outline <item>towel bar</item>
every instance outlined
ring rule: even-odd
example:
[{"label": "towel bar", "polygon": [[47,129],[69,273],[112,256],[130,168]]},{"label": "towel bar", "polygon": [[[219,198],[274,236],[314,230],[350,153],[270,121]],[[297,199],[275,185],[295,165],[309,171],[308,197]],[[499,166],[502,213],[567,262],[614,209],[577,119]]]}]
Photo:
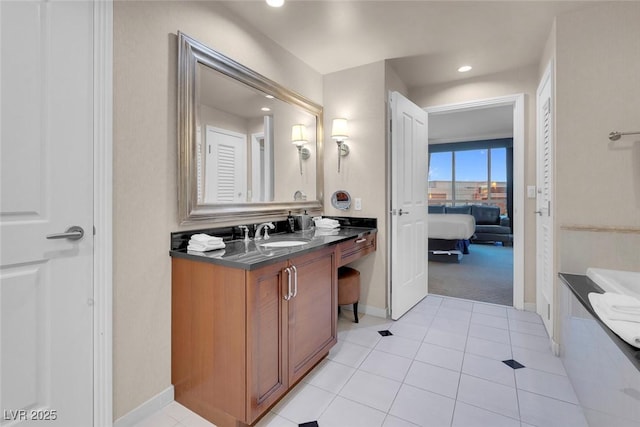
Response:
[{"label": "towel bar", "polygon": [[633,135],[640,134],[640,131],[628,132],[623,132],[613,131],[609,133],[609,138],[611,141],[615,141],[620,140],[621,136],[628,135]]}]

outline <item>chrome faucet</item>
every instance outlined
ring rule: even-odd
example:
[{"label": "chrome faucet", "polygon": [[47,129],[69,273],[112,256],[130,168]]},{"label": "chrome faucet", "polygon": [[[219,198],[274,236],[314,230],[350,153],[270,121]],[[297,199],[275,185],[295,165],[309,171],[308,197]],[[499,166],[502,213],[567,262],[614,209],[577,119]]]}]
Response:
[{"label": "chrome faucet", "polygon": [[[275,229],[275,227],[273,223],[269,222],[270,223],[263,223],[261,224],[256,228],[254,241],[255,240],[259,240],[263,239],[266,240],[270,238],[268,234],[268,229]],[[264,228],[264,237],[261,236],[261,232]]]},{"label": "chrome faucet", "polygon": [[250,241],[249,236],[248,237],[249,230],[247,226],[242,225],[238,227],[241,231],[244,231],[244,241],[246,242]]}]

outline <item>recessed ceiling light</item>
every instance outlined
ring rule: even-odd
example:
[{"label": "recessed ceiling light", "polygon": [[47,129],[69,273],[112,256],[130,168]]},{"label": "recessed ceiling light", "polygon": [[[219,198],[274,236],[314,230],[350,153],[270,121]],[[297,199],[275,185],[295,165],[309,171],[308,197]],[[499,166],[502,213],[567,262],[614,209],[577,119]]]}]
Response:
[{"label": "recessed ceiling light", "polygon": [[262,107],[261,110],[265,112],[271,111],[271,109],[267,107]]},{"label": "recessed ceiling light", "polygon": [[468,65],[465,65],[458,68],[458,72],[460,72],[462,73],[470,71],[472,68],[472,67]]},{"label": "recessed ceiling light", "polygon": [[272,95],[266,95],[264,96],[268,99],[274,99],[274,96]]},{"label": "recessed ceiling light", "polygon": [[283,6],[284,2],[284,0],[266,0],[266,2],[269,6],[274,7],[279,7]]}]

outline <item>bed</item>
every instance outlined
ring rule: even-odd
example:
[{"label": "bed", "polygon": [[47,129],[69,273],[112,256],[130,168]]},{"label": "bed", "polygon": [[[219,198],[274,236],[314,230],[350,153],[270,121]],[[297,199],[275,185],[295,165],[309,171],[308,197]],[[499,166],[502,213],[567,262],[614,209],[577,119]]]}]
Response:
[{"label": "bed", "polygon": [[473,216],[468,214],[428,214],[428,223],[429,260],[435,261],[452,262],[459,262],[462,258],[462,254],[469,254],[469,239],[474,235],[475,229],[475,220]]}]

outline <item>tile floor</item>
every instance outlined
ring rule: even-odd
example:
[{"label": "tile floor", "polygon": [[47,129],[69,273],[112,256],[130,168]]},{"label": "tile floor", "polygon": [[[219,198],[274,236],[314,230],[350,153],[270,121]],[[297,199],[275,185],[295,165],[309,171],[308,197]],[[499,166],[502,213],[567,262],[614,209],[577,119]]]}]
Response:
[{"label": "tile floor", "polygon": [[[339,320],[338,342],[329,355],[286,396],[258,423],[257,427],[293,427],[316,420],[319,427],[407,427],[418,426],[441,427],[554,427],[581,427],[587,424],[560,359],[552,355],[546,332],[538,315],[507,307],[453,298],[430,295],[397,322],[363,315],[359,324],[352,323],[351,312],[343,310]],[[140,423],[135,427],[212,427],[210,423],[173,401],[160,411]],[[513,359],[525,367],[514,370],[502,361]],[[382,337],[380,330],[390,330],[392,335]]]}]

